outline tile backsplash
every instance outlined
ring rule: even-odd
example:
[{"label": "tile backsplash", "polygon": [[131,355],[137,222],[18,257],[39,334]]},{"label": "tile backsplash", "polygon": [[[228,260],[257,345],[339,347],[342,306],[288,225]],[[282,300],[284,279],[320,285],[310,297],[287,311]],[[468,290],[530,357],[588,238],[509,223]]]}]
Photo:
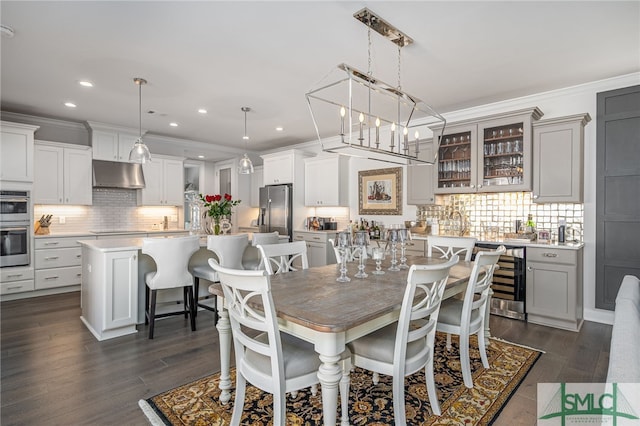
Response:
[{"label": "tile backsplash", "polygon": [[584,205],[580,203],[546,203],[542,204],[534,203],[530,192],[512,192],[508,193],[463,194],[437,195],[436,200],[437,206],[418,206],[417,213],[418,218],[438,218],[441,228],[446,225],[454,211],[459,211],[468,223],[469,235],[482,239],[486,237],[485,227],[490,226],[499,227],[498,234],[502,235],[507,232],[515,232],[515,220],[526,222],[528,214],[532,214],[537,230],[547,230],[556,234],[560,219],[566,220],[567,230],[567,238],[583,241]]},{"label": "tile backsplash", "polygon": [[[154,225],[162,227],[163,216],[168,216],[170,229],[178,228],[178,215],[181,208],[172,206],[142,207],[137,206],[137,190],[101,188],[93,190],[93,206],[35,205],[34,214],[36,222],[43,214],[53,214],[51,232],[81,232],[93,230],[151,230]],[[65,224],[60,223],[60,217],[64,217]]]}]

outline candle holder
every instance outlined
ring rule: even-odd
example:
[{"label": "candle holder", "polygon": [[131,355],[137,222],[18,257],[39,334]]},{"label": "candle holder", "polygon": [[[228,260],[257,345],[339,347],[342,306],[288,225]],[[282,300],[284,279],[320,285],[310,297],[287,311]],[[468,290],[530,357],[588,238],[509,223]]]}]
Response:
[{"label": "candle holder", "polygon": [[391,247],[391,266],[387,269],[390,271],[400,271],[400,269],[397,265],[398,261],[397,260],[397,251],[398,233],[398,229],[392,228],[387,230],[387,241]]},{"label": "candle holder", "polygon": [[372,257],[375,261],[376,265],[376,269],[371,273],[375,275],[380,275],[385,274],[381,267],[381,263],[384,258],[385,253],[385,249],[382,247],[374,247],[372,250]]},{"label": "candle holder", "polygon": [[409,231],[405,228],[401,228],[397,230],[398,232],[398,238],[400,242],[401,252],[399,269],[409,269],[409,267],[406,263],[407,259],[405,255],[406,245],[406,241],[410,240],[410,235]]},{"label": "candle holder", "polygon": [[367,231],[356,231],[354,238],[354,245],[358,247],[360,252],[359,259],[358,272],[353,277],[360,278],[365,278],[369,276],[364,271],[365,267],[364,263],[367,256],[366,248],[368,244],[368,240],[369,236]]},{"label": "candle holder", "polygon": [[346,275],[347,269],[346,265],[347,259],[348,251],[351,245],[351,234],[348,232],[342,232],[338,234],[338,246],[340,250],[341,254],[340,271],[340,276],[335,281],[342,282],[349,282],[352,280]]}]

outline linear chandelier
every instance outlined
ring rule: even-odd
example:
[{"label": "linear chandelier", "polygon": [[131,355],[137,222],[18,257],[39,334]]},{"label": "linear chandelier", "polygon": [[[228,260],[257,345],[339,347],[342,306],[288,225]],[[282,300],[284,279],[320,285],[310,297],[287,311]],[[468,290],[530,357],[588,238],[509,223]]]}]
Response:
[{"label": "linear chandelier", "polygon": [[[366,8],[353,15],[368,27],[368,57],[369,69],[366,73],[344,63],[340,64],[321,81],[318,86],[305,94],[318,139],[324,151],[345,154],[399,164],[434,164],[436,158],[425,158],[421,156],[419,128],[430,126],[441,126],[443,135],[446,119],[420,99],[403,91],[400,84],[401,48],[414,42],[411,38]],[[372,76],[371,69],[371,33],[372,29],[398,46],[398,83],[395,87]],[[436,143],[440,140],[434,135]]]}]

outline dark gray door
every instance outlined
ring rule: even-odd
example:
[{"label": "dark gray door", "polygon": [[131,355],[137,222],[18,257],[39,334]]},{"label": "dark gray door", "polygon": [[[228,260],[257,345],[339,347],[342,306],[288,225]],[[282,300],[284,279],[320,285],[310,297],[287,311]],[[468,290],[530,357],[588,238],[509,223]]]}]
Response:
[{"label": "dark gray door", "polygon": [[597,179],[596,212],[596,308],[613,310],[615,306],[615,299],[623,276],[629,274],[640,276],[640,86],[633,87],[598,93],[597,98]]}]

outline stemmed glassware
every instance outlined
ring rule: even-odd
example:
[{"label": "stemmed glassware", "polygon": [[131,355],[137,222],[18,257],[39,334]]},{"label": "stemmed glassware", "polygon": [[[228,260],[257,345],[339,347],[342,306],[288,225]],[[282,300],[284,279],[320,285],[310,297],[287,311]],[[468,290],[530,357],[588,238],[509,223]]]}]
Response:
[{"label": "stemmed glassware", "polygon": [[367,256],[366,248],[368,244],[369,235],[367,231],[355,231],[353,244],[359,248],[359,259],[358,272],[354,276],[357,278],[365,278],[369,276],[364,271],[365,267],[364,262]]},{"label": "stemmed glassware", "polygon": [[405,257],[406,242],[411,239],[411,236],[409,230],[405,228],[400,228],[397,230],[398,234],[398,239],[400,242],[401,252],[399,269],[410,269],[406,262],[407,260],[406,255]]},{"label": "stemmed glassware", "polygon": [[381,267],[381,263],[384,258],[385,254],[385,249],[382,247],[374,247],[372,250],[372,257],[375,261],[376,265],[376,269],[371,273],[375,275],[380,275],[385,274]]},{"label": "stemmed glassware", "polygon": [[391,266],[387,269],[390,271],[400,271],[400,269],[397,265],[398,261],[397,260],[397,251],[398,233],[398,229],[394,228],[387,229],[387,241],[391,246],[391,256],[392,254],[391,262]]},{"label": "stemmed glassware", "polygon": [[347,269],[346,264],[349,250],[351,246],[351,232],[340,232],[337,237],[338,241],[338,246],[340,250],[341,254],[340,271],[340,276],[335,281],[342,282],[349,282],[352,280],[346,275]]}]

